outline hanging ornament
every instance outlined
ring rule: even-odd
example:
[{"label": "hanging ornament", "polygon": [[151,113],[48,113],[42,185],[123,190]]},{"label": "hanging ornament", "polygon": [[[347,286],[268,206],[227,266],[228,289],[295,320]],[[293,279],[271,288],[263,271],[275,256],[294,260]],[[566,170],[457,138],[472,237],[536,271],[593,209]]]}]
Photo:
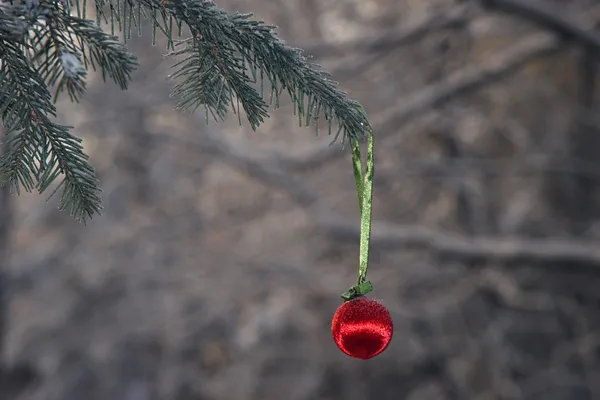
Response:
[{"label": "hanging ornament", "polygon": [[354,299],[344,302],[337,310],[333,318],[332,325],[333,338],[338,347],[346,354],[353,357],[363,359],[369,359],[379,354],[385,350],[390,342],[393,334],[393,322],[389,312],[380,302],[366,297],[358,297]]},{"label": "hanging ornament", "polygon": [[369,257],[369,251],[371,224],[374,165],[373,149],[375,145],[372,131],[368,134],[368,147],[366,171],[363,180],[360,148],[358,140],[353,140],[352,144],[353,162],[353,170],[355,179],[361,217],[360,251],[359,262],[359,275],[357,284],[342,295],[344,302],[337,310],[332,321],[332,336],[337,346],[346,354],[352,357],[363,359],[369,359],[383,352],[389,344],[393,335],[393,323],[390,313],[381,302],[365,297],[365,295],[373,290],[371,282],[366,279]]}]

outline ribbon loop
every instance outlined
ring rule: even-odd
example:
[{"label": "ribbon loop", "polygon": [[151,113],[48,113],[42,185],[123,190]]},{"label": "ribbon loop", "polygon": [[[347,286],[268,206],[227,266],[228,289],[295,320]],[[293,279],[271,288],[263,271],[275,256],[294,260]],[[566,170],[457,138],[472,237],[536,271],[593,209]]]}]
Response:
[{"label": "ribbon loop", "polygon": [[374,138],[371,131],[368,136],[368,142],[366,167],[364,179],[362,173],[362,166],[360,148],[358,140],[352,141],[353,167],[361,219],[360,238],[359,269],[358,283],[341,296],[346,301],[362,296],[373,290],[371,283],[366,278],[368,268],[372,212],[373,181],[374,175]]}]

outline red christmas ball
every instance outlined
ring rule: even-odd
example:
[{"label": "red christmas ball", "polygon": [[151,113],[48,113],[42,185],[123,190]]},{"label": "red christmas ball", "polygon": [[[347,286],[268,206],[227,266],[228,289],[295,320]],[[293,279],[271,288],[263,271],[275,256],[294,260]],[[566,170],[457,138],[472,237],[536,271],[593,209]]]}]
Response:
[{"label": "red christmas ball", "polygon": [[363,359],[369,359],[383,352],[389,344],[393,335],[393,322],[390,314],[384,305],[375,300],[362,296],[345,302],[336,310],[332,322],[332,335],[337,346],[346,354],[352,357]]}]

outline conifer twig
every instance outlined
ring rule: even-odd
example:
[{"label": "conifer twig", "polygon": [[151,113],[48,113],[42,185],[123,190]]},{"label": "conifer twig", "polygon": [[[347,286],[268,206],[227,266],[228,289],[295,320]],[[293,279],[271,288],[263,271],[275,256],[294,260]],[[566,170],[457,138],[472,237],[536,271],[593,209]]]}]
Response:
[{"label": "conifer twig", "polygon": [[[179,98],[177,109],[193,111],[204,105],[207,122],[210,115],[217,121],[225,119],[229,110],[237,114],[241,124],[240,108],[244,110],[251,127],[255,130],[269,115],[269,105],[280,106],[282,94],[286,91],[292,102],[300,126],[318,126],[319,118],[326,119],[329,134],[344,141],[363,139],[370,130],[370,122],[357,110],[363,106],[349,98],[320,66],[309,62],[300,49],[287,46],[277,35],[275,27],[251,19],[252,14],[228,13],[209,0],[96,0],[96,24],[86,17],[86,0],[45,1],[17,0],[0,10],[0,116],[7,130],[6,140],[11,142],[11,151],[0,159],[0,173],[16,194],[22,189],[44,191],[60,176],[64,178],[59,187],[62,192],[60,209],[68,209],[75,218],[84,222],[102,209],[99,182],[78,138],[69,132],[69,128],[52,122],[56,115],[54,104],[65,88],[72,101],[78,101],[85,92],[88,68],[101,70],[103,78],[109,77],[123,89],[127,88],[132,73],[138,66],[136,59],[114,35],[116,30],[122,32],[125,43],[130,39],[132,28],[136,27],[140,36],[143,16],[152,18],[154,45],[157,30],[166,35],[170,56],[178,58],[172,78],[181,78],[171,92]],[[192,36],[181,41],[182,28],[187,26]],[[110,36],[99,27],[102,21],[110,24]],[[56,92],[51,102],[50,89]]]}]

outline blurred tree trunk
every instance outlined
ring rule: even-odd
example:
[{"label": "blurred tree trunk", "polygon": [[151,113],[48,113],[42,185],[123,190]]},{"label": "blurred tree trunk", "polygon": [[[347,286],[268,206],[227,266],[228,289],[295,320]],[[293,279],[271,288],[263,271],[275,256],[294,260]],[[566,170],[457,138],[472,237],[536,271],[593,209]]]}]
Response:
[{"label": "blurred tree trunk", "polygon": [[[10,298],[10,275],[8,267],[10,256],[10,237],[13,224],[12,211],[11,205],[12,199],[9,186],[0,187],[0,399],[11,399],[16,398],[17,394],[27,387],[36,377],[35,371],[30,366],[21,364],[11,366],[6,362],[5,357],[6,335],[8,331],[8,313]],[[5,153],[7,144],[3,143],[0,150],[3,155]],[[0,126],[0,137],[4,138],[4,130]]]},{"label": "blurred tree trunk", "polygon": [[[586,162],[595,163],[597,158],[597,150],[599,145],[597,128],[587,120],[593,111],[595,101],[596,79],[597,70],[596,65],[596,54],[593,49],[586,47],[581,50],[581,56],[579,61],[578,82],[579,99],[575,113],[575,121],[571,138],[571,160],[582,160]],[[583,174],[576,174],[572,179],[574,188],[572,207],[572,233],[576,235],[583,235],[589,228],[589,222],[596,212],[593,200],[594,190],[597,184],[593,178]]]}]

